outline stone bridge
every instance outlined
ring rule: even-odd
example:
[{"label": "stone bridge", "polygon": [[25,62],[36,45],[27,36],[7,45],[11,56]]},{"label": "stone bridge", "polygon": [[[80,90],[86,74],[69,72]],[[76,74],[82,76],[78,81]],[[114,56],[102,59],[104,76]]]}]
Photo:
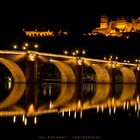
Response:
[{"label": "stone bridge", "polygon": [[95,75],[95,83],[114,83],[115,81],[116,73],[121,73],[122,77],[122,83],[138,83],[140,80],[140,68],[138,64],[126,63],[119,62],[115,61],[103,60],[87,58],[83,57],[73,56],[61,55],[41,52],[28,50],[26,51],[19,51],[5,50],[1,50],[0,53],[0,61],[10,72],[12,76],[12,78],[15,83],[18,82],[37,82],[41,71],[41,69],[45,64],[50,63],[54,65],[58,69],[61,74],[61,82],[64,83],[79,83],[83,82],[83,74],[86,69],[90,68],[94,71]]}]

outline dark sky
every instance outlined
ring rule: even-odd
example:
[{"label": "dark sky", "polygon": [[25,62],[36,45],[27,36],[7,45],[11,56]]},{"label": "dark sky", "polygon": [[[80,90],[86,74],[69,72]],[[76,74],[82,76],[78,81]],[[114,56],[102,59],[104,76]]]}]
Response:
[{"label": "dark sky", "polygon": [[1,29],[7,27],[7,29],[12,28],[19,26],[44,26],[48,24],[55,24],[76,23],[91,23],[96,24],[97,20],[100,16],[105,14],[112,18],[113,17],[114,18],[118,16],[133,16],[135,17],[140,15],[139,4],[136,2],[120,1],[116,0],[118,1],[111,0],[113,1],[109,2],[106,0],[50,0],[52,1],[46,0],[31,0],[22,0],[16,1],[12,0],[14,1],[6,1],[0,5]]}]

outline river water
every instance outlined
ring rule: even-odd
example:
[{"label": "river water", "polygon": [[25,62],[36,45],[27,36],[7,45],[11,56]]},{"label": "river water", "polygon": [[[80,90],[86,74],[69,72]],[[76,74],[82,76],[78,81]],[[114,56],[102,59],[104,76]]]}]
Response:
[{"label": "river water", "polygon": [[[17,136],[22,137],[33,139],[81,139],[102,139],[106,138],[111,139],[123,137],[131,137],[133,138],[139,135],[137,131],[140,127],[139,119],[140,105],[139,97],[140,95],[140,86],[135,84],[96,84],[92,83],[74,84],[48,83],[41,83],[33,84],[35,83],[25,84],[14,84],[10,82],[6,82],[0,85],[0,125],[1,123],[0,131],[12,131],[13,137]],[[13,131],[17,130],[19,133],[15,135]]]}]

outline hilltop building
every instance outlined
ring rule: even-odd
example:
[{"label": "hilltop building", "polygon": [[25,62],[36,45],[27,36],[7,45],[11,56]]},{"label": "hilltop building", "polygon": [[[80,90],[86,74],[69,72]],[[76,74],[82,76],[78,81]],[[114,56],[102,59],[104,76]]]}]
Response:
[{"label": "hilltop building", "polygon": [[94,35],[101,34],[107,36],[115,36],[119,37],[123,36],[124,33],[136,32],[140,31],[140,17],[139,17],[136,19],[131,19],[129,22],[128,19],[123,18],[115,20],[113,20],[109,21],[107,16],[102,16],[100,22],[100,27],[98,27],[92,30],[93,31],[87,34],[90,35]]}]

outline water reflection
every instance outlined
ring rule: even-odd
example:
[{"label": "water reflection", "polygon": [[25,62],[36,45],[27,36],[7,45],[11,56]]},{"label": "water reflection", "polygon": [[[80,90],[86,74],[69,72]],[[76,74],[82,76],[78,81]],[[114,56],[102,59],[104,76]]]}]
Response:
[{"label": "water reflection", "polygon": [[[13,116],[13,121],[15,124],[16,120],[16,116],[18,115],[22,116],[22,120],[26,126],[27,124],[27,117],[33,116],[34,118],[34,122],[36,125],[37,121],[37,116],[40,115],[50,113],[62,113],[62,117],[66,116],[65,115],[65,112],[67,112],[69,117],[71,116],[71,112],[73,112],[73,116],[76,120],[77,114],[78,111],[81,119],[83,115],[83,110],[86,110],[93,109],[97,111],[97,113],[101,112],[103,113],[105,109],[108,110],[108,114],[110,115],[113,113],[111,112],[116,113],[117,108],[120,108],[124,110],[129,110],[131,106],[132,107],[133,107],[135,112],[139,112],[140,107],[139,102],[139,87],[134,84],[115,84],[117,85],[109,84],[95,84],[91,83],[85,84],[71,84],[49,83],[42,83],[40,84],[14,84],[9,91],[9,93],[0,103],[0,116]],[[138,115],[139,117],[139,113],[137,113]]]}]

